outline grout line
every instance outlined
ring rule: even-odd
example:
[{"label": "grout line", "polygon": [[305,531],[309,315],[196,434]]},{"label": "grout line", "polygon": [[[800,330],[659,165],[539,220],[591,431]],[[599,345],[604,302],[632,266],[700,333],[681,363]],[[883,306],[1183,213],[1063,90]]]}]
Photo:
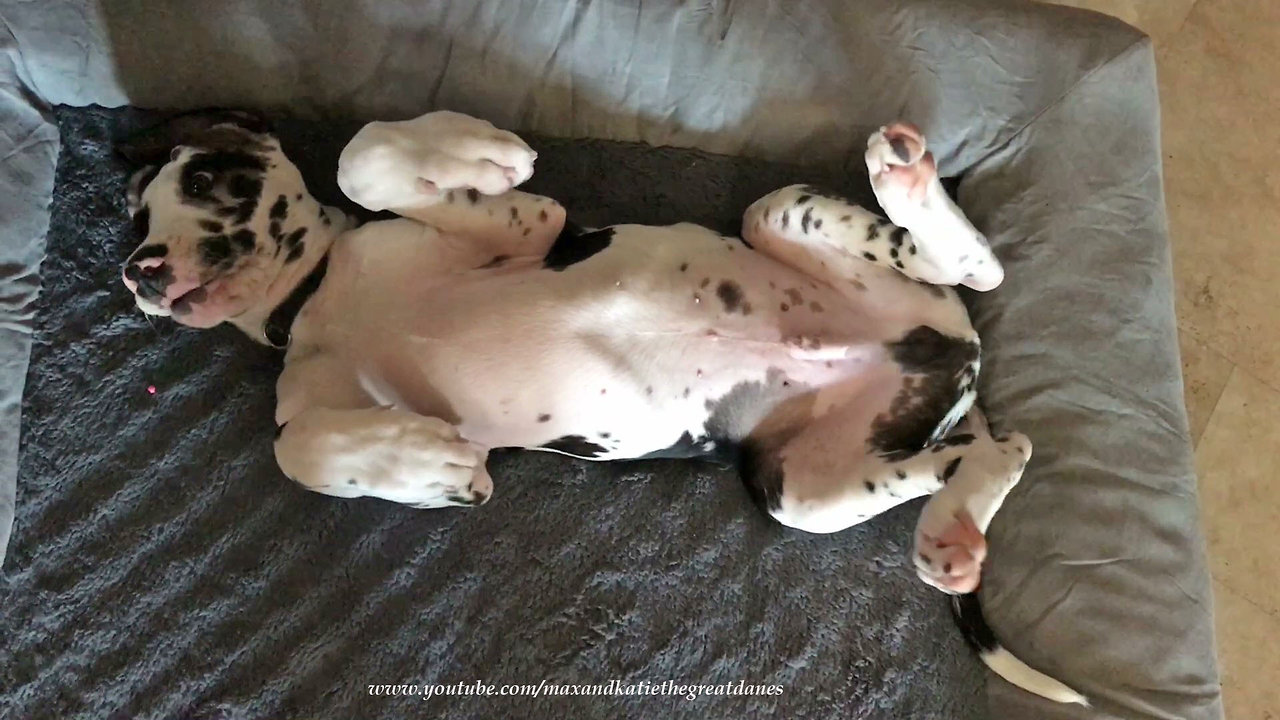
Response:
[{"label": "grout line", "polygon": [[1199,5],[1200,0],[1195,0],[1189,8],[1175,29],[1170,34],[1170,39],[1181,32],[1185,27],[1189,21],[1192,14]]},{"label": "grout line", "polygon": [[[1226,392],[1237,372],[1241,371],[1238,365],[1226,358],[1231,364],[1231,369],[1213,401],[1206,419],[1203,426],[1192,440],[1192,446],[1193,452],[1198,451],[1200,443],[1211,425]],[[1186,380],[1184,375],[1184,392]]]},{"label": "grout line", "polygon": [[1213,582],[1220,586],[1224,590],[1258,610],[1273,620],[1280,621],[1280,611],[1261,604],[1241,592],[1225,581],[1217,577],[1213,577]]}]

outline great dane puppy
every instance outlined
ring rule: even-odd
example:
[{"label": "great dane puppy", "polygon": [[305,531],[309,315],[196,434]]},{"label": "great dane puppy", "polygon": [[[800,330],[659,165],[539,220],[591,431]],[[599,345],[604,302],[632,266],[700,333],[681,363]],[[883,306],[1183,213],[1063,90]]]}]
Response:
[{"label": "great dane puppy", "polygon": [[888,220],[823,189],[797,185],[775,191],[747,208],[740,240],[691,224],[575,229],[557,201],[513,189],[531,177],[536,155],[518,136],[452,111],[364,127],[342,152],[338,185],[357,204],[402,217],[358,226],[311,196],[298,172],[260,119],[228,111],[181,116],[121,145],[122,154],[144,166],[131,178],[128,205],[141,244],[124,265],[122,278],[142,311],[200,329],[229,321],[254,339],[287,350],[278,389],[276,457],[285,476],[309,489],[337,497],[373,496],[421,508],[482,504],[494,490],[484,462],[491,447],[522,447],[596,460],[694,456],[728,448],[736,449],[744,481],[771,516],[785,525],[820,534],[842,530],[916,497],[930,495],[917,525],[913,557],[922,580],[956,596],[957,616],[992,668],[1019,685],[1062,702],[1082,697],[1018,661],[996,643],[975,605],[987,525],[1027,465],[1032,443],[1019,432],[993,436],[974,406],[981,344],[952,285],[988,292],[1002,283],[1003,269],[984,239],[944,192],[922,133],[903,123],[872,133],[865,153],[872,186]]}]

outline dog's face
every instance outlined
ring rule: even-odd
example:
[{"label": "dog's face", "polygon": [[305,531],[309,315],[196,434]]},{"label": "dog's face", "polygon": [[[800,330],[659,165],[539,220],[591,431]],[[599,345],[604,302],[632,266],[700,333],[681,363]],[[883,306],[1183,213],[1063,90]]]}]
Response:
[{"label": "dog's face", "polygon": [[296,274],[285,271],[307,254],[307,242],[321,243],[320,227],[329,225],[322,208],[309,194],[299,172],[261,121],[244,113],[222,111],[184,115],[123,142],[116,148],[128,159],[142,166],[129,181],[128,206],[140,244],[123,266],[123,281],[135,297],[138,307],[148,314],[170,316],[179,323],[204,329],[237,318],[279,300],[289,289],[275,286],[285,279],[296,280]]}]

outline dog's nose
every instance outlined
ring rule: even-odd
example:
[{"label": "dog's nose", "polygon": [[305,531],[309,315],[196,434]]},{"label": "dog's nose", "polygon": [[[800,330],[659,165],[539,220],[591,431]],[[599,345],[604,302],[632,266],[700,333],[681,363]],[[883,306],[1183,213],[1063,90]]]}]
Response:
[{"label": "dog's nose", "polygon": [[145,258],[128,264],[124,271],[125,279],[137,285],[137,294],[146,299],[154,299],[162,296],[166,287],[173,280],[173,275],[162,258]]}]

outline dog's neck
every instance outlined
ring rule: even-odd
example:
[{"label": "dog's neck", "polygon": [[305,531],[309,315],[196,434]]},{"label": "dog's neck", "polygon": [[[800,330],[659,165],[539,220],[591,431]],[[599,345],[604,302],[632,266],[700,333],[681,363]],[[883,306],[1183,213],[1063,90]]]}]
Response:
[{"label": "dog's neck", "polygon": [[287,346],[289,339],[289,328],[301,307],[318,286],[324,274],[330,248],[341,232],[341,224],[326,225],[320,222],[308,227],[304,254],[295,261],[284,264],[265,292],[263,300],[248,311],[228,320],[255,341],[282,349]]}]

